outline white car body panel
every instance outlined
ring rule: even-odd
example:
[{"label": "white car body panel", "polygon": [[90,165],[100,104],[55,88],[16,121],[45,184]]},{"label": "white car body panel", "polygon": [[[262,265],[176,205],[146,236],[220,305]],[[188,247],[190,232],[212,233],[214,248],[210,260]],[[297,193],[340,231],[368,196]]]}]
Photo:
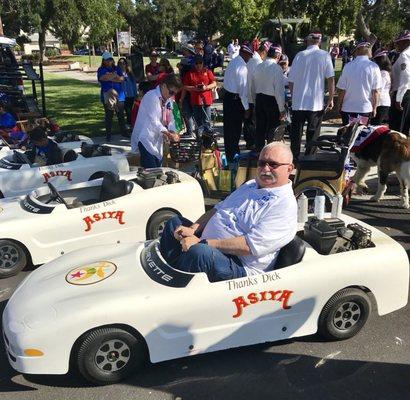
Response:
[{"label": "white car body panel", "polygon": [[[138,331],[146,341],[152,363],[212,351],[312,334],[317,331],[318,317],[325,304],[337,291],[350,286],[367,287],[374,294],[380,316],[404,307],[408,300],[409,266],[407,255],[403,248],[388,236],[374,228],[360,222],[364,226],[372,231],[372,240],[376,247],[326,256],[320,255],[308,245],[303,261],[298,264],[259,275],[214,283],[210,283],[204,273],[194,274],[186,287],[171,287],[157,282],[174,282],[171,277],[158,267],[144,248],[151,243],[91,247],[68,254],[39,268],[21,283],[7,304],[3,316],[3,326],[10,363],[18,372],[38,374],[63,374],[68,371],[70,352],[75,342],[84,332],[100,326],[116,324],[128,326]],[[76,268],[89,266],[101,262],[116,267],[115,272],[94,282],[79,284]],[[45,355],[39,357],[25,357],[22,350],[28,348],[40,349]],[[342,216],[346,223],[359,222],[352,218]],[[145,252],[145,268],[140,260],[141,251]],[[179,273],[183,278],[192,275]],[[274,294],[263,293],[270,291],[278,292]]]},{"label": "white car body panel", "polygon": [[[50,214],[31,213],[22,207],[21,202],[27,202],[28,197],[0,200],[0,238],[12,239],[21,243],[26,247],[30,254],[34,265],[45,263],[71,251],[98,244],[126,243],[146,240],[147,222],[155,212],[162,209],[174,210],[192,220],[198,219],[205,211],[202,191],[198,182],[190,176],[182,172],[177,171],[180,182],[168,185],[160,186],[145,190],[135,183],[131,193],[115,199],[90,205],[68,209],[62,204],[56,205]],[[102,179],[89,182],[84,182],[80,184],[60,187],[59,191],[64,194],[79,188],[100,186]],[[104,212],[109,213],[117,212],[116,217],[103,219],[97,222],[93,216],[97,213],[101,219]],[[120,175],[121,179],[135,179],[137,172]],[[45,194],[49,192],[49,188],[39,188],[36,194]],[[36,201],[29,202],[32,207],[36,207]],[[171,170],[164,167],[164,171]],[[189,201],[186,200],[189,193]]]},{"label": "white car body panel", "polygon": [[74,161],[42,167],[31,166],[27,164],[23,164],[18,170],[12,170],[0,168],[0,190],[4,197],[12,197],[26,194],[32,190],[45,185],[47,182],[51,182],[54,186],[59,187],[66,184],[73,184],[81,182],[88,181],[92,175],[96,173],[109,171],[122,174],[130,171],[129,164],[125,155],[119,152],[111,155],[87,158],[79,154],[77,159]]}]

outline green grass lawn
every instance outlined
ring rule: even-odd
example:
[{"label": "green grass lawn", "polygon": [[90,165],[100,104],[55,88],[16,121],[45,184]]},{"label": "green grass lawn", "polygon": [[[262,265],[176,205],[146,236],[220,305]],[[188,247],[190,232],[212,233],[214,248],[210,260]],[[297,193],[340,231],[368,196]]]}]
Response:
[{"label": "green grass lawn", "polygon": [[[104,127],[104,113],[102,104],[100,101],[100,86],[74,79],[70,79],[51,73],[45,73],[45,88],[46,98],[47,116],[56,120],[62,129],[67,130],[72,130],[90,136],[100,136],[105,134]],[[116,118],[114,118],[113,134],[115,134],[117,129],[116,124]],[[26,87],[27,92],[30,93],[32,87]]]}]

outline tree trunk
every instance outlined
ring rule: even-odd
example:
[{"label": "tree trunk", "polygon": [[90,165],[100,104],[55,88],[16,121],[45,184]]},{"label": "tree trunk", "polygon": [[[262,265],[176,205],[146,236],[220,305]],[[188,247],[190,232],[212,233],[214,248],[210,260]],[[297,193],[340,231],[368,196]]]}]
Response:
[{"label": "tree trunk", "polygon": [[384,0],[376,0],[373,5],[369,6],[363,1],[360,9],[356,17],[356,25],[357,33],[373,45],[377,40],[376,35],[371,32],[368,22],[371,18],[371,14],[377,9],[382,6]]},{"label": "tree trunk", "polygon": [[40,51],[39,58],[39,62],[43,62],[43,61],[45,58],[45,45],[46,45],[45,41],[45,37],[46,35],[45,30],[41,29],[39,33],[38,44],[39,42],[39,53]]},{"label": "tree trunk", "polygon": [[3,36],[4,36],[3,26],[1,18],[1,15],[0,18],[0,35]]}]

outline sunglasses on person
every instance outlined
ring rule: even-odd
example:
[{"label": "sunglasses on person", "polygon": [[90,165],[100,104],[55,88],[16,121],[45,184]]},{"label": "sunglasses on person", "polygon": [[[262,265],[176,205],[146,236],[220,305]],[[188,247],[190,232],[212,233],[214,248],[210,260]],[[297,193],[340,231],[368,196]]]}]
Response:
[{"label": "sunglasses on person", "polygon": [[281,163],[273,161],[263,160],[265,159],[261,159],[257,161],[257,166],[261,168],[265,167],[265,165],[267,165],[272,169],[276,169],[281,166],[286,165],[292,165],[289,163]]}]

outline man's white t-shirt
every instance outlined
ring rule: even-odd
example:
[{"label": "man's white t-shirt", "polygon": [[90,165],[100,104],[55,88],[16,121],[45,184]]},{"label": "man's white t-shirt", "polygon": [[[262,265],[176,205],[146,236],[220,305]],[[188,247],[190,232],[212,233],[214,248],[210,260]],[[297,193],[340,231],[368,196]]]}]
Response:
[{"label": "man's white t-shirt", "polygon": [[279,250],[293,239],[297,230],[297,205],[291,183],[275,188],[258,188],[256,180],[250,180],[241,186],[223,201],[215,206],[217,211],[207,224],[200,239],[226,239],[235,237],[244,236],[251,251],[251,255],[243,256],[238,256],[244,267],[247,275],[253,275],[261,273],[269,267],[276,260]]},{"label": "man's white t-shirt", "polygon": [[324,102],[325,80],[334,76],[334,71],[330,55],[326,51],[322,50],[316,45],[310,45],[304,50],[298,53],[293,61],[291,69],[288,76],[288,81],[293,83],[292,106],[292,110],[320,111],[324,109]]},{"label": "man's white t-shirt", "polygon": [[373,108],[371,100],[372,96],[372,90],[380,90],[382,87],[382,79],[380,70],[377,64],[369,60],[368,56],[362,55],[364,56],[358,56],[352,61],[346,64],[344,68],[337,84],[337,88],[344,90],[345,92],[341,111],[351,113],[368,113],[372,112]]}]

